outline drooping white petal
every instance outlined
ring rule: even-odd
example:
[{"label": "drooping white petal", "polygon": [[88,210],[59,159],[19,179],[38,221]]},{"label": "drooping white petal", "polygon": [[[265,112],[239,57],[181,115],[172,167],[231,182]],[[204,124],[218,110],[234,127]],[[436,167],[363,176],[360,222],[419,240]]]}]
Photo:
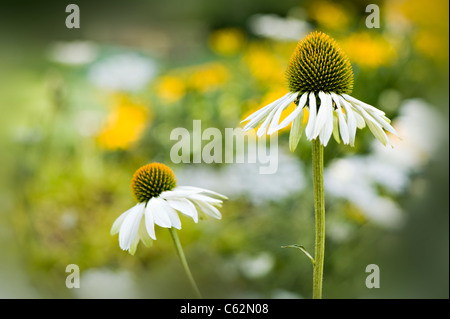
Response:
[{"label": "drooping white petal", "polygon": [[[374,136],[384,145],[391,145],[387,136],[383,129],[382,125],[358,103],[356,103],[361,101],[351,98],[352,103],[348,102],[351,106],[354,111],[354,114],[358,122],[362,121],[367,125]],[[359,122],[358,124],[358,127],[362,126]],[[379,115],[375,115],[380,119]]]},{"label": "drooping white petal", "polygon": [[385,115],[381,116],[375,112],[368,111],[366,110],[369,115],[379,124],[387,131],[397,136],[398,138],[398,134],[395,129],[391,126],[389,122],[384,119],[387,117],[383,116]]},{"label": "drooping white petal", "polygon": [[177,187],[169,191],[162,192],[159,196],[159,197],[167,200],[170,199],[184,198],[192,194],[200,193],[200,191],[191,190],[187,189],[182,189],[181,187]]},{"label": "drooping white petal", "polygon": [[370,121],[367,121],[367,124],[370,130],[374,135],[384,146],[389,145],[391,145],[388,138],[386,134],[382,128],[378,123]]},{"label": "drooping white petal", "polygon": [[387,116],[383,115],[380,117],[386,121],[386,122],[390,124],[391,122],[391,121]]},{"label": "drooping white petal", "polygon": [[170,220],[171,226],[177,229],[181,229],[181,222],[179,217],[175,210],[173,209],[167,201],[163,200],[161,200],[161,204],[164,208]]},{"label": "drooping white petal", "polygon": [[250,130],[258,127],[265,121],[267,117],[273,110],[275,106],[273,106],[265,112],[259,115],[257,118],[253,119],[242,128],[243,132],[246,132]]},{"label": "drooping white petal", "polygon": [[181,229],[181,221],[177,213],[174,210],[169,212],[169,216],[173,227],[177,229]]},{"label": "drooping white petal", "polygon": [[228,199],[226,196],[216,192],[206,189],[198,187],[192,186],[179,186],[173,189],[174,190],[185,190],[192,191],[197,193],[201,193],[202,192],[211,194],[223,199]]},{"label": "drooping white petal", "polygon": [[115,221],[112,226],[110,232],[111,235],[114,235],[118,233],[123,222],[125,218],[129,213],[131,211],[136,207],[134,206],[128,210],[120,215]]},{"label": "drooping white petal", "polygon": [[198,213],[193,203],[188,200],[183,198],[178,198],[180,199],[171,199],[167,200],[168,203],[171,207],[185,215],[193,218],[194,222],[197,223],[198,221]]},{"label": "drooping white petal", "polygon": [[153,197],[149,202],[147,206],[149,207],[153,214],[154,222],[156,224],[161,227],[168,228],[172,227],[167,211],[166,207],[164,204],[164,199],[157,197]]},{"label": "drooping white petal", "polygon": [[370,115],[370,120],[375,120],[383,128],[387,131],[397,136],[399,135],[394,128],[390,124],[390,120],[386,117],[384,112],[380,110],[373,106],[359,100],[348,95],[344,95],[348,100],[359,112],[367,121],[367,115]]},{"label": "drooping white petal", "polygon": [[322,144],[325,146],[328,144],[329,140],[331,137],[333,130],[333,112],[334,114],[332,103],[331,95],[327,94],[324,94],[323,98],[324,104],[321,104],[321,108],[322,110],[322,105],[325,110],[325,122],[322,129],[319,134],[319,138]]},{"label": "drooping white petal", "polygon": [[222,217],[222,216],[218,209],[210,204],[206,202],[195,200],[197,201],[194,201],[196,205],[198,205],[201,210],[206,214],[217,219],[221,219]]},{"label": "drooping white petal", "polygon": [[347,94],[342,94],[343,97],[348,101],[353,104],[357,104],[367,110],[370,110],[371,113],[376,113],[381,116],[385,115],[385,113],[381,110],[375,107],[357,99]]},{"label": "drooping white petal", "polygon": [[328,118],[328,99],[325,97],[327,96],[324,92],[320,91],[319,93],[320,103],[319,109],[317,112],[317,116],[315,122],[313,133],[312,137],[313,139],[319,136],[320,133],[324,127],[326,122]]},{"label": "drooping white petal", "polygon": [[254,119],[261,116],[261,114],[267,114],[281,101],[285,98],[288,93],[287,94],[280,98],[261,108],[257,111],[251,114],[245,119],[241,121],[241,123]]},{"label": "drooping white petal", "polygon": [[260,137],[265,134],[275,114],[279,108],[283,106],[283,104],[278,104],[269,114],[261,125],[257,131],[257,136]]},{"label": "drooping white petal", "polygon": [[[193,219],[196,224],[199,220],[199,216],[197,208],[216,218],[221,218],[221,214],[216,207],[221,207],[222,199],[227,199],[227,197],[211,190],[190,186],[178,186],[171,190],[162,193],[156,198],[152,198],[147,205],[149,207],[149,214],[155,223],[163,227],[172,227],[180,229],[181,227],[181,222],[177,213],[177,211]],[[152,228],[153,232],[149,231],[154,237],[154,228]]]},{"label": "drooping white petal", "polygon": [[150,247],[153,243],[153,241],[151,237],[150,237],[145,224],[145,212],[144,213],[144,220],[142,221],[141,221],[138,232],[138,236],[142,242],[143,242],[146,247]]},{"label": "drooping white petal", "polygon": [[270,135],[276,131],[278,130],[279,122],[282,113],[291,103],[295,101],[298,95],[298,91],[294,93],[290,93],[290,96],[278,107],[277,111],[274,116],[269,127],[267,134]]},{"label": "drooping white petal", "polygon": [[295,119],[299,114],[303,112],[303,109],[306,103],[308,95],[307,91],[305,94],[304,92],[300,98],[299,103],[295,110],[290,114],[278,125],[277,130],[279,130],[285,127]]},{"label": "drooping white petal", "polygon": [[145,226],[148,234],[153,240],[156,240],[156,238],[154,226],[154,218],[152,209],[149,207],[149,203],[148,203],[145,209],[145,214],[144,218],[145,222]]},{"label": "drooping white petal", "polygon": [[365,128],[366,124],[366,122],[363,117],[353,105],[351,105],[351,109],[353,110],[357,125],[357,128],[361,129]]},{"label": "drooping white petal", "polygon": [[333,136],[336,142],[339,143],[341,142],[339,131],[339,123],[338,116],[336,112],[333,112]]},{"label": "drooping white petal", "polygon": [[356,133],[357,125],[356,119],[350,103],[345,100],[342,96],[338,95],[337,96],[346,113],[348,127],[349,139],[349,144],[353,147],[354,145]]},{"label": "drooping white petal", "polygon": [[358,114],[362,117],[362,121],[365,121],[366,123],[370,121],[371,122],[376,122],[372,115],[371,115],[365,110],[359,104],[350,102],[352,105],[353,109],[354,109],[356,114]]},{"label": "drooping white petal", "polygon": [[[395,135],[398,136],[398,135],[394,128],[378,114],[375,112],[373,113],[362,108],[359,104],[355,103],[353,105],[365,120],[365,121],[368,125],[370,122],[378,124],[377,127],[383,128]],[[371,127],[373,128],[368,127],[372,131],[378,129]]]},{"label": "drooping white petal", "polygon": [[309,141],[313,139],[313,132],[315,124],[316,114],[316,99],[314,93],[315,92],[310,92],[309,95],[309,105],[308,103],[309,109],[309,116],[307,125],[305,129],[305,133]]},{"label": "drooping white petal", "polygon": [[[129,249],[128,250],[131,255],[134,255],[136,251],[139,241],[140,241],[139,235],[138,233],[136,237],[135,237],[130,245]],[[139,234],[139,231],[138,232]]]},{"label": "drooping white petal", "polygon": [[339,98],[335,93],[331,93],[332,97],[333,100],[336,106],[336,111],[338,118],[338,122],[340,135],[344,144],[349,144],[349,131],[348,126],[341,108],[341,104]]},{"label": "drooping white petal", "polygon": [[188,197],[190,199],[199,200],[212,203],[222,203],[222,200],[217,199],[213,198],[210,197],[205,195],[199,194],[193,194]]},{"label": "drooping white petal", "polygon": [[124,219],[120,228],[119,233],[119,246],[124,250],[129,250],[134,239],[136,238],[139,227],[144,211],[145,203],[140,203],[135,206],[131,210]]},{"label": "drooping white petal", "polygon": [[132,242],[129,249],[129,254],[134,255],[136,251],[138,245],[141,240],[147,248],[148,247],[152,245],[153,241],[147,232],[145,225],[145,221],[141,218],[141,220],[139,224],[139,228],[136,236]]},{"label": "drooping white petal", "polygon": [[[243,129],[243,131],[247,131],[258,126],[261,121],[262,121],[270,123],[270,121],[280,104],[281,104],[290,96],[291,92],[290,92],[285,95],[279,99],[264,107],[251,115],[245,120],[250,119],[250,121]],[[269,122],[266,118],[270,118]]]}]

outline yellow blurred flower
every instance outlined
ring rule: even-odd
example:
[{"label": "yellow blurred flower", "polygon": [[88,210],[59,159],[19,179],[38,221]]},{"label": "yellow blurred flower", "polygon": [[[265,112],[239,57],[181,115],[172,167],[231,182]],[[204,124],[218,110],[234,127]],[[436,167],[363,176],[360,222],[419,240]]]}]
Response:
[{"label": "yellow blurred flower", "polygon": [[323,27],[332,30],[337,30],[345,28],[349,25],[350,21],[350,16],[342,5],[328,1],[313,1],[311,6],[309,10],[310,17]]},{"label": "yellow blurred flower", "polygon": [[166,102],[171,103],[178,101],[185,95],[186,91],[186,86],[183,80],[178,77],[170,75],[166,75],[158,79],[156,87],[156,92],[157,96]]},{"label": "yellow blurred flower", "polygon": [[228,71],[221,63],[213,62],[191,68],[187,71],[191,74],[188,78],[188,87],[201,92],[205,92],[218,87],[226,82],[229,76]]},{"label": "yellow blurred flower", "polygon": [[407,18],[411,21],[418,26],[422,28],[433,29],[439,29],[444,32],[446,29],[448,34],[449,8],[449,2],[446,0],[429,0],[425,3],[421,0],[409,0],[407,1],[397,2],[399,9],[403,14]]},{"label": "yellow blurred flower", "polygon": [[216,30],[210,34],[209,41],[209,45],[212,50],[216,53],[221,55],[228,56],[233,55],[239,52],[243,47],[245,43],[246,39],[243,31],[237,28],[226,28],[222,29]]},{"label": "yellow blurred flower", "polygon": [[244,56],[244,61],[248,67],[253,76],[260,81],[270,83],[271,86],[276,85],[286,85],[285,75],[285,71],[286,65],[280,62],[275,55],[262,45],[261,44],[253,43],[248,47]]},{"label": "yellow blurred flower", "polygon": [[405,19],[413,31],[413,43],[417,50],[422,54],[432,59],[439,61],[448,61],[449,49],[449,2],[446,0],[431,0],[424,2],[421,0],[410,0],[406,1],[389,1],[386,5],[388,13],[391,17],[401,17]]},{"label": "yellow blurred flower", "polygon": [[363,31],[363,32],[354,33],[342,40],[340,42],[342,48],[347,54],[351,61],[364,68],[375,68],[388,65],[397,58],[397,53],[393,46],[382,35],[372,32]]},{"label": "yellow blurred flower", "polygon": [[[448,40],[443,40],[442,34],[437,33],[423,30],[425,31],[420,31],[415,34],[414,39],[414,44],[417,50],[421,52],[424,55],[432,59],[437,60],[443,60],[448,59]],[[445,45],[445,41],[447,41],[447,45]]]},{"label": "yellow blurred flower", "polygon": [[100,147],[111,150],[120,149],[126,149],[139,139],[148,123],[150,115],[148,109],[143,105],[134,101],[128,96],[124,95],[120,95],[115,97],[113,108],[107,118],[103,129],[96,138],[100,146]]}]

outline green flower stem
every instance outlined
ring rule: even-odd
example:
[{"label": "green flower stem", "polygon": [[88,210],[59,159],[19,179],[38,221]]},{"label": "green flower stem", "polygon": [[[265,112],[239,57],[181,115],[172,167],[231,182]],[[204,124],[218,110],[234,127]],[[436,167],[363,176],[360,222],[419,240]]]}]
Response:
[{"label": "green flower stem", "polygon": [[175,228],[172,227],[168,229],[170,233],[172,238],[177,252],[183,267],[185,271],[191,285],[194,291],[198,298],[202,299],[202,296],[194,279],[191,272],[184,254],[180,241],[176,232]]},{"label": "green flower stem", "polygon": [[323,173],[323,147],[317,137],[316,139],[312,141],[312,155],[313,177],[314,198],[315,218],[315,254],[313,270],[313,299],[322,299],[322,292],[323,272],[325,248],[325,203],[324,196]]}]

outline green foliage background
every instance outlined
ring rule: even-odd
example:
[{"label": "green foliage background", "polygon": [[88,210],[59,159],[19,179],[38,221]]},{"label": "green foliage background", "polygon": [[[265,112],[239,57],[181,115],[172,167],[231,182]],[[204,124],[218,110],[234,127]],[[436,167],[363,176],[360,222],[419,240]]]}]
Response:
[{"label": "green foliage background", "polygon": [[[443,118],[443,136],[448,134],[448,2],[393,1],[397,6],[379,1],[382,17],[380,29],[366,29],[364,22],[367,15],[364,1],[346,1],[335,4],[348,19],[337,26],[324,24],[317,1],[172,1],[78,1],[81,11],[81,29],[65,28],[65,3],[50,0],[44,4],[30,1],[10,2],[0,14],[0,67],[2,75],[0,79],[0,298],[72,298],[93,296],[65,287],[66,265],[75,263],[80,267],[82,286],[85,273],[128,274],[132,288],[129,294],[119,292],[114,296],[145,298],[189,298],[193,296],[166,230],[157,228],[158,239],[150,249],[140,245],[134,257],[119,249],[117,237],[108,232],[115,219],[134,204],[128,185],[135,170],[148,162],[159,161],[181,171],[191,164],[171,164],[169,155],[174,142],[168,138],[174,127],[192,129],[192,119],[202,119],[202,127],[237,128],[245,113],[261,105],[263,96],[279,86],[295,42],[261,37],[253,34],[248,20],[256,14],[290,15],[308,22],[313,28],[326,32],[344,44],[352,34],[364,32],[386,39],[396,38],[395,55],[373,67],[352,61],[355,77],[354,96],[381,108],[395,121],[402,100],[421,97]],[[439,153],[411,177],[407,189],[399,194],[386,194],[400,206],[405,214],[405,224],[399,229],[385,228],[365,218],[363,212],[346,200],[327,197],[327,225],[345,225],[349,234],[343,242],[327,238],[324,289],[324,298],[448,298],[448,139],[444,138]],[[300,193],[256,206],[246,195],[231,197],[222,207],[223,220],[204,220],[197,224],[182,216],[183,228],[179,234],[194,275],[204,296],[211,298],[243,298],[310,297],[312,269],[308,260],[297,250],[280,248],[288,244],[301,244],[313,252],[314,228],[310,165],[310,144],[303,138],[294,156],[302,163],[307,185]],[[142,106],[151,114],[138,140],[122,149],[103,148],[94,135],[82,135],[78,129],[80,113],[96,111],[104,123],[111,112],[111,97],[120,94]],[[93,63],[124,52],[133,52],[154,60],[159,72],[143,89],[131,92],[111,92],[97,87],[89,81],[89,71]],[[96,61],[81,65],[68,65],[49,59],[49,49],[56,41],[88,40],[100,47]],[[356,154],[370,154],[373,137],[367,129],[357,133],[358,144],[354,149],[333,142],[325,149],[326,165],[334,159]],[[257,77],[247,59],[254,46],[281,65],[276,77]],[[231,29],[245,36],[231,54],[210,45],[216,31]],[[169,103],[158,96],[163,76],[172,76],[188,83],[180,97]],[[379,264],[382,273],[381,288],[369,290],[365,286],[365,266],[372,263]],[[248,261],[266,255],[271,269],[259,276],[247,274]],[[387,13],[403,13],[408,25],[404,28],[389,29]],[[193,85],[191,75],[212,66],[213,78]],[[288,134],[281,134],[279,146],[288,151]],[[215,164],[208,167],[220,172],[226,164]],[[112,291],[100,291],[94,297],[106,297]],[[226,69],[226,76],[221,80],[220,68]]]}]

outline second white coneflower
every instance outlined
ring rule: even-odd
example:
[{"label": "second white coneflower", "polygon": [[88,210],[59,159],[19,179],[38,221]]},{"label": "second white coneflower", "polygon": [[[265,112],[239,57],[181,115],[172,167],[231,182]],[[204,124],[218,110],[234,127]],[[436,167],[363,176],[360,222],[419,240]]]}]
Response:
[{"label": "second white coneflower", "polygon": [[[323,177],[323,147],[327,145],[332,135],[336,141],[354,146],[357,127],[361,129],[367,126],[376,138],[385,146],[391,145],[386,132],[398,135],[384,112],[351,96],[353,85],[353,72],[349,59],[332,38],[322,32],[313,32],[298,43],[296,48],[290,59],[286,73],[289,93],[247,117],[242,122],[248,121],[244,128],[244,132],[258,127],[257,135],[271,134],[283,128],[292,123],[290,132],[289,145],[291,152],[295,150],[304,130],[308,140],[312,141],[313,182],[315,215],[315,253],[313,258],[301,245],[290,245],[284,247],[295,247],[301,249],[313,263],[313,298],[322,298],[323,271],[325,248],[325,207]],[[297,107],[280,122],[283,111],[294,101]]]},{"label": "second white coneflower", "polygon": [[176,180],[175,175],[169,167],[160,163],[150,163],[137,170],[132,178],[131,185],[132,192],[138,203],[117,218],[111,229],[111,235],[119,234],[119,246],[133,255],[140,241],[147,246],[151,245],[153,240],[156,240],[155,225],[169,229],[172,238],[183,266],[192,285],[198,297],[201,296],[189,268],[175,229],[181,229],[181,223],[178,212],[190,217],[197,223],[199,219],[199,212],[203,213],[217,219],[221,219],[221,214],[218,209],[226,197],[218,193],[201,188],[189,186],[176,186]]}]

